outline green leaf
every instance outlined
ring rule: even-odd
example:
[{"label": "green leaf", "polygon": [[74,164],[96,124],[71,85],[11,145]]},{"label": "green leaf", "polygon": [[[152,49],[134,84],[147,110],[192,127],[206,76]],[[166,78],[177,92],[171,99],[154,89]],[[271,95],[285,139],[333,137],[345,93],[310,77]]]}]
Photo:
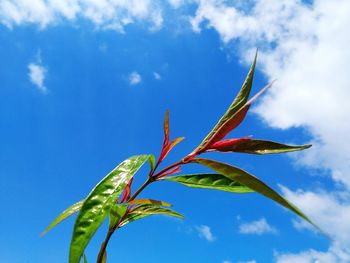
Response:
[{"label": "green leaf", "polygon": [[243,84],[239,92],[234,100],[225,113],[214,127],[210,132],[204,139],[200,144],[195,151],[195,152],[199,151],[203,148],[208,145],[208,143],[221,127],[236,113],[242,108],[247,101],[252,87],[253,80],[256,63],[257,57],[257,53],[256,51],[255,57],[249,71]]},{"label": "green leaf", "polygon": [[184,216],[170,209],[155,205],[151,205],[145,204],[146,205],[141,205],[137,207],[128,214],[125,219],[120,225],[120,227],[121,227],[136,220],[137,220],[153,215],[158,215],[160,214],[172,216],[180,218],[184,218]]},{"label": "green leaf", "polygon": [[246,186],[234,180],[228,178],[220,174],[188,174],[190,175],[185,175],[168,177],[164,177],[163,180],[167,180],[177,182],[186,186],[196,188],[202,188],[218,190],[229,192],[238,193],[245,193],[254,192],[253,190]]},{"label": "green leaf", "polygon": [[127,210],[127,206],[123,204],[115,204],[111,207],[109,217],[109,229],[113,228],[122,217],[123,216],[124,216]]},{"label": "green leaf", "polygon": [[151,199],[137,199],[135,200],[129,201],[128,204],[131,205],[140,205],[149,204],[162,206],[171,207],[172,205],[166,202],[162,201],[155,200]]},{"label": "green leaf", "polygon": [[45,230],[40,236],[42,236],[44,235],[54,227],[61,222],[73,214],[79,211],[81,208],[84,201],[85,200],[82,200],[72,205],[64,211],[55,219],[52,222]]},{"label": "green leaf", "polygon": [[319,229],[310,219],[295,206],[263,182],[257,178],[241,169],[224,163],[211,160],[207,159],[198,158],[191,161],[208,167],[225,176],[230,179],[234,180],[267,197],[283,206],[296,214],[314,226]]},{"label": "green leaf", "polygon": [[149,156],[148,160],[150,165],[150,169],[152,172],[155,166],[155,156],[153,155],[149,155]]},{"label": "green leaf", "polygon": [[238,142],[232,145],[225,147],[221,147],[220,150],[222,152],[236,152],[254,154],[270,154],[283,153],[303,150],[311,147],[311,145],[305,145],[297,146],[281,144],[276,142],[264,140],[246,139]]},{"label": "green leaf", "polygon": [[139,169],[148,159],[150,155],[141,155],[137,156],[134,156],[124,161],[109,173],[106,177],[102,179],[90,193],[83,204],[75,223],[70,248],[69,263],[78,263],[88,243],[98,228],[102,223],[120,194],[130,180]]},{"label": "green leaf", "polygon": [[85,254],[83,254],[83,263],[88,263],[87,259]]}]

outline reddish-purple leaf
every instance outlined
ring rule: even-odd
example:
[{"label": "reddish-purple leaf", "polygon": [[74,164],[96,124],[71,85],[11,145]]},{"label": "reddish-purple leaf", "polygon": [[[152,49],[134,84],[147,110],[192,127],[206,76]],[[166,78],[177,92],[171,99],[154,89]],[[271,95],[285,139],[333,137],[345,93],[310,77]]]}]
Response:
[{"label": "reddish-purple leaf", "polygon": [[184,137],[180,137],[178,138],[177,138],[173,140],[167,145],[163,148],[159,159],[161,161],[163,161],[165,157],[166,157],[173,147],[184,139]]},{"label": "reddish-purple leaf", "polygon": [[157,178],[157,179],[162,178],[169,175],[181,172],[180,167],[181,166],[177,166],[168,171],[159,175]]},{"label": "reddish-purple leaf", "polygon": [[242,138],[231,139],[223,140],[216,142],[210,146],[207,150],[208,151],[223,151],[221,152],[229,151],[233,151],[231,150],[234,146],[235,145],[240,143],[243,141],[245,141],[252,137],[253,136],[246,136]]},{"label": "reddish-purple leaf", "polygon": [[[218,142],[212,145],[208,151],[234,152],[253,154],[258,154],[262,155],[267,154],[273,154],[290,152],[303,150],[311,147],[311,145],[288,145],[266,140],[260,140],[252,139],[246,138],[248,139],[238,141],[230,145],[229,144],[225,145],[218,145],[219,142],[224,142],[227,140]],[[215,145],[219,146],[215,147]]]},{"label": "reddish-purple leaf", "polygon": [[203,148],[208,145],[208,141],[210,140],[220,127],[222,127],[227,121],[229,119],[236,113],[245,105],[247,101],[252,87],[254,74],[256,64],[257,56],[257,52],[246,78],[237,95],[227,110],[214,127],[209,133],[203,140],[200,144],[193,152],[194,153],[198,153],[203,152]]},{"label": "reddish-purple leaf", "polygon": [[131,178],[129,182],[125,188],[123,194],[123,195],[121,199],[120,203],[122,203],[128,200],[130,196],[131,191],[131,187],[133,180],[133,178]]},{"label": "reddish-purple leaf", "polygon": [[169,122],[169,111],[167,110],[165,115],[164,122],[164,137],[163,146],[164,148],[167,144],[168,146],[170,133]]},{"label": "reddish-purple leaf", "polygon": [[209,148],[214,143],[219,141],[224,138],[227,134],[237,127],[244,119],[250,107],[255,100],[273,84],[273,82],[271,82],[271,83],[267,85],[261,90],[252,98],[241,108],[221,125],[216,131],[213,135],[206,143],[201,151],[202,152]]}]

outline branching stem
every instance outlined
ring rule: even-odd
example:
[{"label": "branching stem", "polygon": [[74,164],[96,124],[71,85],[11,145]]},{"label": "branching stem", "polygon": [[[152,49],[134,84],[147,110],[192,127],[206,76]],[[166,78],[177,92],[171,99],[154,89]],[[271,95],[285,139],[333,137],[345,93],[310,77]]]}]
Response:
[{"label": "branching stem", "polygon": [[[159,164],[157,161],[157,165],[153,168],[155,169],[151,170],[147,179],[135,192],[128,200],[128,201],[132,201],[150,184],[156,181],[157,177],[161,176],[164,173],[177,166],[182,165],[187,163],[189,163],[183,160],[185,159],[181,159],[181,160],[164,168],[157,173],[155,175],[155,172]],[[102,244],[99,252],[98,255],[96,263],[102,263],[103,261],[103,257],[105,253],[108,243],[110,239],[113,234],[118,228],[120,224],[125,218],[127,216],[128,212],[114,225],[114,226],[109,229],[105,238],[105,239]]]}]

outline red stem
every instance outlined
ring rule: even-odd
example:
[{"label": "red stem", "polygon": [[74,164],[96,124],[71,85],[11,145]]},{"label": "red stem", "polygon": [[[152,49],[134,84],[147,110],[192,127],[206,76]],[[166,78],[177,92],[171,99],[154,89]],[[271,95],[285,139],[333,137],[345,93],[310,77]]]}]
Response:
[{"label": "red stem", "polygon": [[[158,177],[162,175],[164,173],[177,166],[180,166],[187,163],[195,157],[191,155],[192,154],[188,155],[184,158],[179,161],[164,168],[160,171],[158,173],[154,174],[160,163],[162,163],[161,162],[159,158],[155,166],[149,173],[148,178],[140,187],[128,200],[128,201],[132,201],[133,200],[150,184],[156,181]],[[128,212],[122,216],[122,217],[113,227],[109,229],[105,239],[101,246],[98,256],[97,261],[97,263],[102,263],[103,256],[106,250],[109,241],[114,232],[115,232],[120,224],[125,218],[127,216]]]}]

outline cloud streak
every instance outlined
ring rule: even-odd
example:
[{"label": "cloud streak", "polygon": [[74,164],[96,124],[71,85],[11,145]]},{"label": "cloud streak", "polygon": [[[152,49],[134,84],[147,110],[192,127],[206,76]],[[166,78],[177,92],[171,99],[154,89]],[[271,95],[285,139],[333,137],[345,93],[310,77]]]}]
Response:
[{"label": "cloud streak", "polygon": [[[347,147],[350,140],[350,122],[346,121],[350,110],[348,99],[350,95],[349,83],[350,59],[350,51],[346,46],[350,41],[348,30],[350,26],[350,1],[340,0],[335,4],[332,0],[316,0],[307,4],[299,0],[284,0],[280,1],[266,0],[247,1],[244,5],[241,1],[230,3],[218,0],[197,0],[198,6],[195,14],[190,20],[193,30],[198,33],[208,28],[216,30],[225,45],[235,43],[243,62],[249,62],[256,47],[260,48],[259,65],[268,80],[279,79],[254,110],[269,126],[281,129],[299,127],[305,129],[310,135],[313,148],[295,156],[296,163],[318,170],[321,169],[327,172],[342,190],[334,190],[330,192],[310,190],[293,192],[284,188],[284,193],[324,228],[329,230],[331,235],[339,240],[339,244],[332,244],[328,251],[323,252],[311,250],[294,254],[279,255],[277,262],[310,262],[313,258],[323,262],[343,262],[344,255],[342,247],[349,247],[349,240],[344,233],[350,233],[348,228],[350,200],[350,147]],[[295,227],[306,227],[298,221]],[[348,251],[345,255],[350,255]]]},{"label": "cloud streak", "polygon": [[278,232],[276,228],[272,226],[267,222],[265,218],[261,218],[261,219],[255,221],[244,223],[239,226],[239,232],[242,234],[254,234],[258,235],[267,234],[277,234]]},{"label": "cloud streak", "polygon": [[54,25],[62,21],[74,21],[78,19],[85,19],[94,24],[97,28],[106,29],[112,29],[120,32],[124,32],[124,27],[129,24],[140,22],[146,22],[150,30],[156,30],[161,28],[163,21],[162,11],[157,1],[145,0],[114,1],[100,0],[59,0],[61,1],[50,0],[46,1],[42,0],[2,0],[0,3],[0,22],[10,28],[17,25],[35,24],[43,29],[51,25]]},{"label": "cloud streak", "polygon": [[350,68],[350,53],[345,46],[350,40],[350,36],[346,33],[350,25],[350,20],[347,15],[350,10],[350,1],[339,1],[335,6],[333,1],[315,1],[312,6],[303,4],[299,1],[264,1],[258,0],[246,15],[234,6],[230,6],[221,1],[200,1],[196,14],[191,20],[193,29],[198,32],[203,29],[203,25],[215,29],[225,43],[239,39],[242,58],[246,60],[251,60],[251,53],[257,46],[261,47],[259,60],[264,73],[271,80],[278,77],[277,82],[254,111],[273,127],[284,129],[295,127],[305,127],[313,136],[312,142],[315,146],[313,150],[308,151],[299,158],[300,163],[317,168],[321,167],[332,172],[333,179],[341,182],[350,187],[350,147],[343,147],[344,141],[350,141],[350,123],[344,121],[350,111],[350,104],[346,102],[350,95],[348,72]]},{"label": "cloud streak", "polygon": [[[230,4],[226,1],[218,0],[195,0],[191,2],[196,11],[189,21],[194,31],[198,33],[209,28],[216,30],[224,44],[238,43],[239,54],[243,62],[249,62],[256,47],[260,47],[259,58],[259,67],[269,80],[278,78],[277,82],[254,110],[269,126],[281,129],[300,127],[309,132],[313,148],[296,156],[296,163],[316,169],[322,169],[328,171],[333,180],[346,189],[346,193],[339,190],[328,193],[321,191],[300,190],[293,192],[285,188],[284,193],[309,214],[322,226],[336,225],[332,234],[344,244],[348,245],[348,239],[342,235],[348,231],[346,224],[350,219],[348,211],[350,206],[350,147],[346,147],[350,139],[350,123],[347,116],[350,111],[348,100],[350,94],[348,73],[350,69],[350,52],[348,45],[350,38],[348,31],[350,27],[350,2],[346,0],[339,0],[335,5],[333,0],[316,0],[308,4],[300,0],[266,0],[234,1]],[[159,1],[141,0],[122,1],[92,0],[64,0],[60,1],[48,0],[1,0],[0,5],[0,22],[10,28],[30,24],[38,25],[42,29],[64,21],[70,21],[74,23],[80,19],[88,20],[99,29],[109,29],[123,32],[126,25],[134,23],[146,24],[149,30],[158,30],[163,26],[164,12],[162,5]],[[45,78],[47,70],[39,61],[28,64],[30,81],[40,90],[46,93]],[[322,253],[338,253],[333,244],[329,251],[324,252],[310,251],[301,252],[295,256],[321,257]],[[129,85],[135,85],[141,82],[142,78],[136,71],[129,75]],[[168,4],[176,10],[189,2],[181,0],[169,0]],[[208,236],[212,236],[209,226],[205,228]],[[309,202],[303,203],[301,198],[306,198]],[[305,227],[297,222],[297,228]],[[316,205],[320,202],[324,205]]]},{"label": "cloud streak", "polygon": [[42,60],[41,57],[40,50],[39,50],[36,56],[36,61],[34,62],[29,63],[28,67],[29,73],[28,71],[29,80],[35,85],[37,89],[44,93],[47,93],[47,88],[45,85],[45,79],[47,71],[47,67],[46,69],[42,64]]},{"label": "cloud streak", "polygon": [[141,83],[142,79],[141,75],[137,72],[136,71],[132,72],[129,76],[129,84],[132,85],[136,85],[140,83]]},{"label": "cloud streak", "polygon": [[209,226],[205,225],[199,225],[201,226],[197,226],[196,229],[198,232],[200,237],[204,238],[205,239],[210,242],[212,242],[216,239],[212,233],[211,228]]}]

